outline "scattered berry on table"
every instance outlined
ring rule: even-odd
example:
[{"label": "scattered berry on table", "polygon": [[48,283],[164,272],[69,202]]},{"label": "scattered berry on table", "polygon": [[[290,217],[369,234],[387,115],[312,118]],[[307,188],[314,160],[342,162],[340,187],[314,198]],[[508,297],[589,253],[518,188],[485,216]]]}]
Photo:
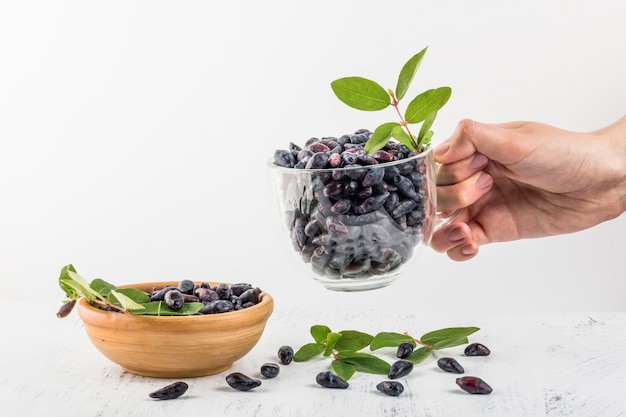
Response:
[{"label": "scattered berry on table", "polygon": [[464,353],[467,356],[486,356],[490,355],[490,350],[484,345],[480,343],[471,343],[465,348]]},{"label": "scattered berry on table", "polygon": [[405,359],[413,352],[414,348],[413,344],[409,342],[403,342],[398,346],[396,354],[396,357],[400,359]]},{"label": "scattered berry on table", "polygon": [[407,375],[412,371],[414,366],[412,362],[404,359],[400,359],[392,364],[388,374],[388,378],[393,379],[397,379],[403,377]]},{"label": "scattered berry on table", "polygon": [[392,396],[399,396],[404,390],[403,384],[397,381],[383,381],[376,385],[377,390],[387,395]]},{"label": "scattered berry on table", "polygon": [[261,380],[251,378],[244,374],[239,372],[235,372],[226,376],[226,381],[230,387],[240,391],[248,391],[257,387],[261,385]]},{"label": "scattered berry on table", "polygon": [[279,375],[280,369],[280,368],[278,364],[274,363],[266,363],[261,366],[261,373],[264,377],[269,378],[274,378]]},{"label": "scattered berry on table", "polygon": [[149,394],[149,397],[152,398],[162,400],[166,400],[178,398],[186,392],[188,388],[188,384],[182,381],[178,381],[171,384],[165,387],[159,389]]},{"label": "scattered berry on table", "polygon": [[489,394],[492,392],[492,388],[484,381],[481,378],[472,376],[464,376],[456,379],[457,385],[465,391],[471,394]]},{"label": "scattered berry on table", "polygon": [[294,352],[293,348],[290,346],[284,345],[279,348],[278,353],[278,357],[283,364],[286,365],[290,364],[293,360]]},{"label": "scattered berry on table", "polygon": [[465,372],[464,368],[460,364],[456,359],[448,357],[443,357],[438,359],[437,363],[438,367],[444,371],[454,373],[461,374]]},{"label": "scattered berry on table", "polygon": [[349,387],[349,383],[345,380],[337,375],[329,371],[324,371],[326,372],[321,372],[317,374],[316,378],[316,382],[323,387],[330,388],[345,389]]}]

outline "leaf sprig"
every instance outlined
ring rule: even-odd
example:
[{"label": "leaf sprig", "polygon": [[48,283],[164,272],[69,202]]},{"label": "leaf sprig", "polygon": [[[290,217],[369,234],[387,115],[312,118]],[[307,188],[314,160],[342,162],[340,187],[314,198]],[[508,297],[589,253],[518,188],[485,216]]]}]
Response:
[{"label": "leaf sprig", "polygon": [[58,318],[66,317],[72,310],[77,300],[84,297],[91,305],[128,314],[143,315],[188,315],[195,314],[203,307],[203,303],[185,303],[180,310],[173,310],[163,301],[151,301],[149,295],[143,291],[133,288],[118,288],[114,285],[104,280],[97,278],[89,282],[83,277],[77,273],[73,265],[69,264],[62,268],[59,278],[59,285],[66,295],[64,303],[57,313]]},{"label": "leaf sprig", "polygon": [[[451,95],[451,88],[446,86],[427,90],[416,96],[408,105],[403,114],[399,107],[400,101],[404,98],[427,51],[426,47],[407,61],[401,70],[397,81],[395,91],[384,88],[376,82],[362,77],[355,76],[341,78],[331,82],[331,87],[336,96],[347,105],[356,109],[366,111],[376,111],[385,109],[390,106],[394,107],[401,121],[383,123],[375,129],[372,135],[365,145],[365,152],[371,153],[383,148],[393,137],[413,151],[424,152],[430,145],[430,141],[433,135],[431,128],[439,110],[446,104]],[[409,125],[422,123],[417,136],[412,132]]]},{"label": "leaf sprig", "polygon": [[415,338],[407,333],[381,332],[373,336],[366,333],[354,330],[346,330],[334,333],[327,325],[314,325],[309,329],[314,341],[301,346],[294,355],[293,359],[296,363],[310,360],[321,355],[332,358],[331,366],[334,372],[345,380],[349,380],[356,371],[375,374],[388,374],[391,367],[390,363],[376,355],[361,351],[367,347],[371,352],[388,347],[397,347],[402,343],[407,342],[418,348],[413,351],[406,359],[415,364],[420,363],[430,356],[433,351],[469,343],[468,336],[478,331],[479,327],[458,327],[444,328],[426,333],[419,338]]}]

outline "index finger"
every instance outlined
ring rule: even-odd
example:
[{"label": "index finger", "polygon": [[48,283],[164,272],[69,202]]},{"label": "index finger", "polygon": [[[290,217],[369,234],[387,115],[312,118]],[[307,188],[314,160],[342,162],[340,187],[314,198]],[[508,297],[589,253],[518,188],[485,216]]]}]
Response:
[{"label": "index finger", "polygon": [[[507,163],[512,156],[511,151],[512,147],[521,146],[515,142],[510,140],[513,132],[523,124],[523,122],[514,122],[502,124],[484,124],[467,119],[460,121],[452,135],[434,149],[435,160],[440,163],[447,164],[453,163],[468,158],[476,153],[480,153],[492,160]],[[501,146],[506,142],[508,146]],[[513,156],[517,153],[513,151]]]},{"label": "index finger", "polygon": [[434,149],[434,157],[436,162],[444,164],[450,164],[470,157],[477,151],[476,147],[471,140],[462,140],[462,138],[468,136],[468,131],[474,129],[475,122],[465,119],[458,123],[456,128],[450,137],[438,145]]}]

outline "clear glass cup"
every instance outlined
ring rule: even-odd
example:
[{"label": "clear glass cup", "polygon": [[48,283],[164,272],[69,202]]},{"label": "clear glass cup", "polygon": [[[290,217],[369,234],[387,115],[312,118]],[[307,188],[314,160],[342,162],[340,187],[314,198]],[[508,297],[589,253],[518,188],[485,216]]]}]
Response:
[{"label": "clear glass cup", "polygon": [[302,169],[281,167],[268,160],[270,191],[273,195],[272,206],[285,250],[300,269],[329,289],[341,291],[356,291],[380,288],[393,282],[405,269],[422,247],[429,245],[434,230],[452,219],[436,212],[436,169],[432,149],[405,159],[373,165],[324,169]]}]

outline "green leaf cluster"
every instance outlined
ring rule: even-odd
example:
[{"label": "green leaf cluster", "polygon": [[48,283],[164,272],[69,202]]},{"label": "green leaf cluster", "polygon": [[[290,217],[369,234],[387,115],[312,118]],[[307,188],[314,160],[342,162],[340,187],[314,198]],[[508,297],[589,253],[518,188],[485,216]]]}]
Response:
[{"label": "green leaf cluster", "polygon": [[[362,77],[354,76],[341,78],[331,82],[331,87],[335,95],[343,102],[349,106],[358,110],[369,111],[378,111],[393,106],[400,117],[400,122],[386,122],[376,128],[365,146],[365,150],[369,153],[374,152],[382,148],[393,138],[404,144],[411,150],[421,152],[429,148],[433,132],[431,128],[439,110],[446,104],[451,95],[451,88],[446,86],[424,91],[411,100],[402,114],[399,108],[399,103],[405,96],[422,62],[428,47],[426,47],[407,61],[402,68],[398,77],[395,90],[386,89],[376,82]],[[409,126],[422,123],[417,135],[413,134]]]},{"label": "green leaf cluster", "polygon": [[97,278],[89,282],[77,272],[73,265],[69,264],[61,269],[58,282],[61,289],[65,292],[66,298],[65,303],[84,297],[92,306],[107,307],[123,312],[138,315],[189,315],[197,313],[202,307],[203,303],[185,303],[180,310],[173,310],[165,303],[160,301],[154,302],[150,300],[150,296],[143,291],[133,288],[118,288],[114,285],[104,280]]},{"label": "green leaf cluster", "polygon": [[356,371],[377,374],[388,374],[391,366],[389,362],[371,353],[361,352],[367,346],[371,352],[384,348],[396,348],[402,343],[407,342],[413,344],[414,348],[421,345],[406,358],[415,364],[420,363],[430,356],[433,351],[469,343],[468,336],[480,329],[476,327],[458,327],[444,328],[426,333],[418,339],[406,333],[381,332],[373,336],[369,334],[354,330],[345,330],[338,332],[334,332],[326,325],[314,325],[309,329],[314,341],[301,346],[295,353],[293,360],[297,362],[304,362],[319,356],[332,357],[331,367],[335,373],[346,380],[350,379]]},{"label": "green leaf cluster", "polygon": [[423,335],[418,339],[405,333],[382,332],[377,334],[370,343],[370,348],[372,351],[387,347],[396,347],[405,342],[412,343],[415,348],[418,344],[422,346],[413,351],[410,356],[406,359],[411,361],[415,364],[419,363],[426,359],[433,351],[465,344],[469,343],[468,336],[479,330],[477,327],[452,327],[429,332]]},{"label": "green leaf cluster", "polygon": [[346,330],[339,332],[334,332],[326,325],[315,325],[309,330],[315,341],[304,345],[294,354],[293,361],[298,362],[307,361],[317,356],[334,357],[331,366],[336,374],[347,380],[357,371],[379,374],[388,374],[391,365],[387,362],[374,355],[362,352],[357,352],[368,346],[373,339],[373,335],[353,330]]}]

